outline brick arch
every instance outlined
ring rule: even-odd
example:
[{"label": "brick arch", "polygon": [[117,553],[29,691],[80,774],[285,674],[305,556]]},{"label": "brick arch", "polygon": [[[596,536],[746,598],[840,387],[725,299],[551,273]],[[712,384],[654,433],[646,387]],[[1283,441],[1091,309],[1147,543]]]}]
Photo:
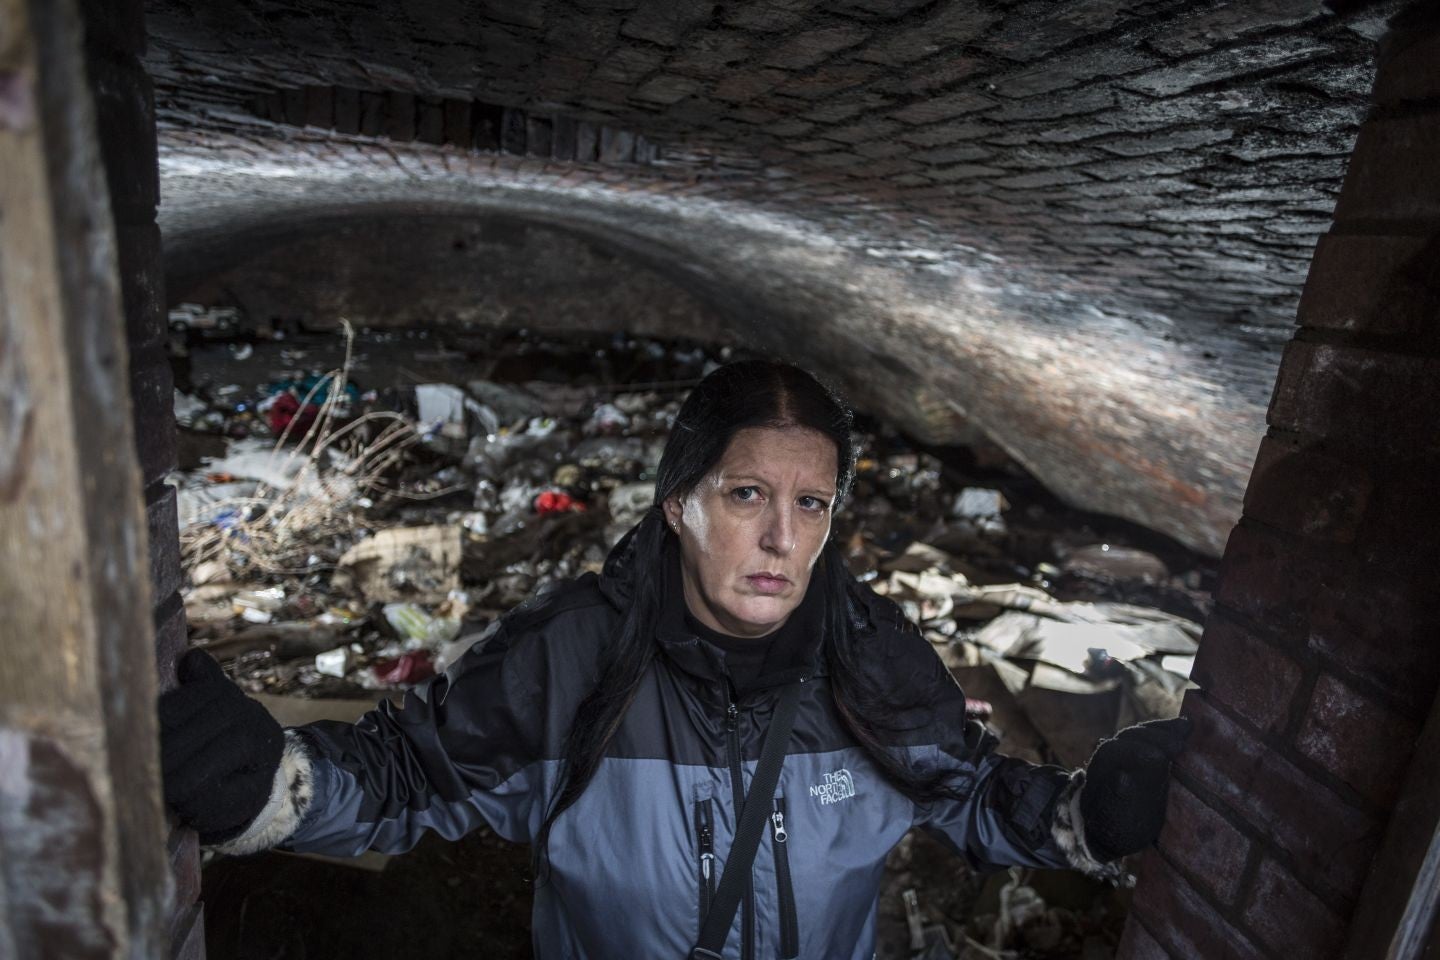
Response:
[{"label": "brick arch", "polygon": [[[224,244],[304,222],[342,218],[363,208],[484,215],[548,224],[615,249],[674,279],[725,318],[727,335],[830,373],[856,401],[934,442],[955,442],[981,430],[998,440],[1049,485],[1079,505],[1137,520],[1216,553],[1235,516],[1253,443],[1258,442],[1268,375],[1260,364],[1228,369],[1208,363],[1194,344],[1167,340],[1165,318],[1089,291],[1061,274],[1042,276],[1016,269],[977,249],[939,237],[927,248],[859,224],[804,219],[736,198],[707,196],[707,186],[638,173],[615,180],[604,166],[578,170],[528,158],[497,158],[424,144],[341,144],[332,139],[269,141],[261,154],[253,137],[227,151],[224,139],[212,136],[204,147],[161,141],[165,199],[160,220],[173,270],[190,276]],[[1203,416],[1177,426],[1163,408],[1177,400]]]}]

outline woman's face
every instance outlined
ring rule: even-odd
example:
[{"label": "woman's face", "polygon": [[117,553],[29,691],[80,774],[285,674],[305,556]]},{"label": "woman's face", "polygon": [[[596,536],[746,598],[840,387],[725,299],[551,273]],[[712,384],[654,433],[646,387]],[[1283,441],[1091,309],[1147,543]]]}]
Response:
[{"label": "woman's face", "polygon": [[817,431],[800,427],[780,428],[749,428],[738,431],[715,468],[685,496],[668,498],[663,505],[668,523],[680,538],[685,601],[692,615],[709,628],[736,637],[761,637],[780,627],[803,600],[816,559],[829,535],[839,456],[834,442]]}]

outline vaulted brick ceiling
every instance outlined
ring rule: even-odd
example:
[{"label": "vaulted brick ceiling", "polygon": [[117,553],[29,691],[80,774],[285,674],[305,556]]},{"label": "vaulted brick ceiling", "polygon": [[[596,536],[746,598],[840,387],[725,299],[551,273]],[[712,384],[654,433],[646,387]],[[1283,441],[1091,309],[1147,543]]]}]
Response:
[{"label": "vaulted brick ceiling", "polygon": [[864,404],[931,441],[955,440],[980,427],[1071,502],[1139,521],[1217,553],[1236,515],[1315,238],[1326,229],[1371,81],[1374,45],[1393,4],[1341,16],[1314,0],[1128,1],[1110,0],[759,0],[742,4],[680,0],[403,0],[316,0],[302,5],[261,0],[149,0],[147,10],[162,155],[162,225],[173,275],[215,272],[328,221],[419,213],[548,224],[672,278],[719,318],[718,337],[753,342],[824,369]]}]

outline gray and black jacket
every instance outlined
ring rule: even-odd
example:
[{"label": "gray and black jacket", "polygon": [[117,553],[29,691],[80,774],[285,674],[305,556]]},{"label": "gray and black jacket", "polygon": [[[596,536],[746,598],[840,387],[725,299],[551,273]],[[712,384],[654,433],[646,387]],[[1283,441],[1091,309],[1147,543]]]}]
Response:
[{"label": "gray and black jacket", "polygon": [[[585,793],[555,821],[548,840],[548,878],[536,888],[533,923],[534,952],[542,959],[630,960],[687,957],[727,858],[738,815],[780,688],[801,682],[800,708],[773,804],[772,827],[752,866],[752,887],[726,943],[725,958],[871,958],[877,899],[887,854],[913,826],[938,835],[973,867],[1072,867],[1112,878],[1118,870],[1089,858],[1078,822],[1078,794],[1084,775],[999,756],[981,724],[966,721],[964,695],[929,644],[893,603],[855,582],[846,610],[871,665],[930,704],[926,722],[893,743],[918,767],[941,764],[965,798],[918,806],[887,781],[836,714],[817,629],[769,660],[758,689],[735,699],[721,652],[686,629],[682,601],[667,604],[656,639],[660,649]],[[600,673],[599,656],[629,599],[624,559],[619,548],[601,575],[588,574],[517,608],[497,622],[445,673],[407,693],[402,709],[386,701],[353,725],[325,721],[287,730],[287,749],[269,803],[245,834],[220,849],[241,854],[271,846],[336,855],[407,851],[429,829],[453,840],[484,823],[511,842],[532,842],[556,791],[569,724]],[[795,616],[815,617],[809,595]]]}]

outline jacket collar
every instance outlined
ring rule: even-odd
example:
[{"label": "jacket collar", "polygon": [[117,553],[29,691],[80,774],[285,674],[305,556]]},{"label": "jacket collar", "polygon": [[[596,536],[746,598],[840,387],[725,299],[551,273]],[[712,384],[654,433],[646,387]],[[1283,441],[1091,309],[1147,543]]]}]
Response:
[{"label": "jacket collar", "polygon": [[[678,542],[667,531],[661,556],[654,559],[661,581],[662,605],[655,638],[666,658],[680,670],[715,684],[726,678],[723,653],[694,635],[685,623]],[[826,629],[826,600],[821,577],[812,576],[806,595],[793,615],[801,618],[800,629],[786,630],[766,659],[757,688],[763,689],[780,686],[801,679],[826,675],[822,643]],[[633,578],[639,564],[645,562],[636,549],[636,526],[624,535],[608,556],[598,583],[603,594],[620,610],[628,609],[633,595]],[[868,604],[864,603],[863,588],[852,580],[846,593],[847,625],[852,630],[870,631],[876,628]],[[843,563],[838,550],[826,549],[818,563]]]}]

